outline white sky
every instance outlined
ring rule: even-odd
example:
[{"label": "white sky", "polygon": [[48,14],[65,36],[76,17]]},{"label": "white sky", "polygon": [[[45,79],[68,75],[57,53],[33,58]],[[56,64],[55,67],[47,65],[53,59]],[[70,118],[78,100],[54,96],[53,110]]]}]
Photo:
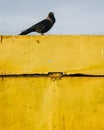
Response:
[{"label": "white sky", "polygon": [[[54,12],[56,18],[56,22],[54,26],[47,34],[47,35],[50,34],[54,35],[55,34],[104,34],[104,0],[0,0],[0,34],[3,35],[16,35],[22,31],[23,30],[40,21],[46,17],[50,11]],[[35,33],[34,33],[35,35],[37,34]]]}]

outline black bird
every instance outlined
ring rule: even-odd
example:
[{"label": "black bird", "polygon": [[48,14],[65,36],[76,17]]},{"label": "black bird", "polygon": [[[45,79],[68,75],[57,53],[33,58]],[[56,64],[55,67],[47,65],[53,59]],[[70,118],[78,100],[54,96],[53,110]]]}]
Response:
[{"label": "black bird", "polygon": [[47,18],[34,25],[27,29],[21,32],[19,35],[25,35],[32,32],[37,32],[42,34],[40,35],[42,35],[50,30],[54,24],[56,20],[55,21],[54,13],[52,12],[50,12],[47,17]]}]

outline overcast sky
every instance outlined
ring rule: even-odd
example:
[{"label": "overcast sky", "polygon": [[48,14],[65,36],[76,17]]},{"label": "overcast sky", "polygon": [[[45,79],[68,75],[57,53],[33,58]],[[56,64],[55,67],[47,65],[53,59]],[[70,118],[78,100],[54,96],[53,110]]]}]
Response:
[{"label": "overcast sky", "polygon": [[[104,34],[104,0],[0,0],[0,34],[3,35],[16,35],[25,29],[38,22],[47,17],[47,16],[50,11],[54,12],[56,18],[56,22],[54,26],[47,34],[47,35],[62,34]],[[37,34],[35,33],[34,33],[35,35]]]}]

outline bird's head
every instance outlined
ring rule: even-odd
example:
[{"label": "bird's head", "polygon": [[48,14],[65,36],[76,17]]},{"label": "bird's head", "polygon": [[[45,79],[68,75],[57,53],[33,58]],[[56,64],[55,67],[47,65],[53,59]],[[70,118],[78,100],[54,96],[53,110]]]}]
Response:
[{"label": "bird's head", "polygon": [[53,12],[49,12],[48,16],[53,22],[54,24],[55,20],[54,13]]},{"label": "bird's head", "polygon": [[51,16],[49,17],[54,16],[54,13],[53,12],[49,12],[48,16]]}]

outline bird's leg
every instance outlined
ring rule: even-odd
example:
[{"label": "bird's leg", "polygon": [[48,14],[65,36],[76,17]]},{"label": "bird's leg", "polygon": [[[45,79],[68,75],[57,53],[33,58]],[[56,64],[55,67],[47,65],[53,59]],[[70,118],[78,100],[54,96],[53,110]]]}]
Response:
[{"label": "bird's leg", "polygon": [[44,35],[42,32],[41,35]]}]

